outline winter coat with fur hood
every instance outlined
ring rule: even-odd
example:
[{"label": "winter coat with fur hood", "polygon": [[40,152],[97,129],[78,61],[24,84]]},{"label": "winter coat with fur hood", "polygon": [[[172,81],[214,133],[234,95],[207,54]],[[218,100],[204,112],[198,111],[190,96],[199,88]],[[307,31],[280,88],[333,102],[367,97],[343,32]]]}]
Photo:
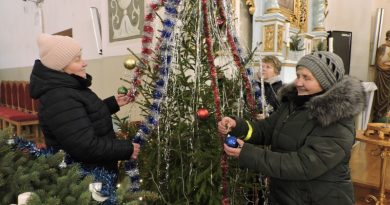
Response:
[{"label": "winter coat with fur hood", "polygon": [[[252,122],[247,122],[241,119],[236,119],[237,126],[230,134],[244,138],[246,142],[242,148],[239,158],[240,167],[251,169],[271,177],[270,182],[270,200],[272,205],[301,205],[306,204],[331,205],[345,205],[354,204],[354,196],[349,167],[348,165],[355,136],[354,116],[363,110],[365,103],[365,95],[363,87],[359,81],[346,75],[341,81],[337,83],[330,89],[309,98],[303,103],[299,103],[297,92],[293,84],[286,85],[281,89],[279,94],[282,103],[278,110],[265,120]],[[255,145],[270,145],[271,149],[265,149]],[[253,129],[252,135],[248,136],[249,123]]]},{"label": "winter coat with fur hood", "polygon": [[123,160],[130,159],[133,149],[131,141],[127,140],[120,140],[116,138],[113,128],[111,115],[119,110],[119,107],[114,96],[108,98],[103,101],[93,92],[88,88],[91,84],[91,75],[85,79],[75,75],[71,75],[48,68],[43,65],[40,60],[36,60],[30,79],[30,94],[32,98],[39,99],[39,121],[48,147],[52,147],[58,149],[62,149],[85,168],[103,167],[108,170],[117,171],[117,164],[118,160]]},{"label": "winter coat with fur hood", "polygon": [[[264,82],[264,92],[266,101],[269,105],[268,109],[270,112],[271,115],[275,110],[277,110],[280,104],[279,103],[277,99],[277,93],[279,89],[283,86],[280,76],[276,76]],[[261,82],[258,82],[258,84],[260,88],[260,94],[261,92]],[[261,103],[260,106],[261,108]]]}]

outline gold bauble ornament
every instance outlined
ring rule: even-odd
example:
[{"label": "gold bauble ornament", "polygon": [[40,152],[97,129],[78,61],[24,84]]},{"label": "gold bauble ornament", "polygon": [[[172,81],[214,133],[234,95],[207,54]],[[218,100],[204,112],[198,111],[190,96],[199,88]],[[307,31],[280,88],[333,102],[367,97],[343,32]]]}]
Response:
[{"label": "gold bauble ornament", "polygon": [[124,67],[129,70],[131,70],[135,68],[136,66],[137,61],[136,60],[134,57],[131,56],[127,58],[124,63]]}]

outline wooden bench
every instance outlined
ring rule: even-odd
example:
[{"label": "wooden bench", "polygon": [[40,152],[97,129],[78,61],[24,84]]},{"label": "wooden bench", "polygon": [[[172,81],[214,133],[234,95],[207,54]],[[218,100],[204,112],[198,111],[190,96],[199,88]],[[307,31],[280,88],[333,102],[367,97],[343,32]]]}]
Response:
[{"label": "wooden bench", "polygon": [[0,84],[0,128],[4,128],[10,126],[14,127],[14,133],[18,136],[24,136],[28,138],[34,138],[34,140],[38,140],[40,135],[39,130],[39,122],[37,112],[37,105],[38,101],[35,100],[30,97],[29,88],[29,83],[25,81],[2,81]]}]

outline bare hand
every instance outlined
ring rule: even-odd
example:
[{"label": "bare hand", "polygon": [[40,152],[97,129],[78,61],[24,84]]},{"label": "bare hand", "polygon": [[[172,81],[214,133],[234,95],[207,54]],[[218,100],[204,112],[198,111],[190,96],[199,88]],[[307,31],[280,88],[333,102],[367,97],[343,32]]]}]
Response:
[{"label": "bare hand", "polygon": [[130,102],[130,98],[126,95],[124,94],[120,94],[116,96],[115,97],[118,105],[121,106],[128,104]]},{"label": "bare hand", "polygon": [[136,160],[138,157],[140,150],[140,144],[136,143],[132,143],[133,145],[133,152],[131,156],[131,160],[132,159]]},{"label": "bare hand", "polygon": [[245,144],[243,140],[239,139],[237,139],[238,144],[239,144],[238,148],[234,148],[230,147],[226,144],[224,144],[224,150],[227,155],[230,156],[237,158],[239,157],[241,150],[241,149],[244,145]]},{"label": "bare hand", "polygon": [[218,132],[222,134],[226,134],[225,135],[229,133],[232,129],[236,127],[236,121],[233,119],[229,117],[225,117],[219,122],[218,123]]}]

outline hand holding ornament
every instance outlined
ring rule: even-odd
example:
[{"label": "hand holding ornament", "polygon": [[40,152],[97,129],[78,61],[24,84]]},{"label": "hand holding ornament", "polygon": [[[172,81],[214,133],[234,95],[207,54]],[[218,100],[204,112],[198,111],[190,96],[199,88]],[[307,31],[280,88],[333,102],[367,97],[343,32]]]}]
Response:
[{"label": "hand holding ornament", "polygon": [[237,141],[237,138],[235,136],[231,135],[228,134],[226,138],[225,139],[225,144],[226,144],[230,147],[235,148],[239,147],[239,145]]},{"label": "hand holding ornament", "polygon": [[125,105],[128,104],[131,100],[132,99],[125,94],[118,94],[120,95],[115,96],[117,103],[120,107]]},{"label": "hand holding ornament", "polygon": [[136,160],[138,157],[140,150],[140,144],[136,143],[132,143],[133,145],[133,152],[131,156],[131,160],[132,159]]},{"label": "hand holding ornament", "polygon": [[225,135],[229,133],[232,129],[236,127],[236,121],[233,119],[229,117],[223,117],[221,121],[219,122],[218,123],[218,132]]},{"label": "hand holding ornament", "polygon": [[[230,156],[237,158],[238,158],[241,152],[241,149],[244,145],[244,141],[240,139],[233,139],[236,138],[229,135],[228,135],[224,144],[224,150],[227,155]],[[233,145],[238,147],[232,147],[230,146],[234,146]],[[229,141],[228,144],[226,141]],[[237,142],[234,142],[235,141]],[[233,144],[230,144],[231,143]]]}]

